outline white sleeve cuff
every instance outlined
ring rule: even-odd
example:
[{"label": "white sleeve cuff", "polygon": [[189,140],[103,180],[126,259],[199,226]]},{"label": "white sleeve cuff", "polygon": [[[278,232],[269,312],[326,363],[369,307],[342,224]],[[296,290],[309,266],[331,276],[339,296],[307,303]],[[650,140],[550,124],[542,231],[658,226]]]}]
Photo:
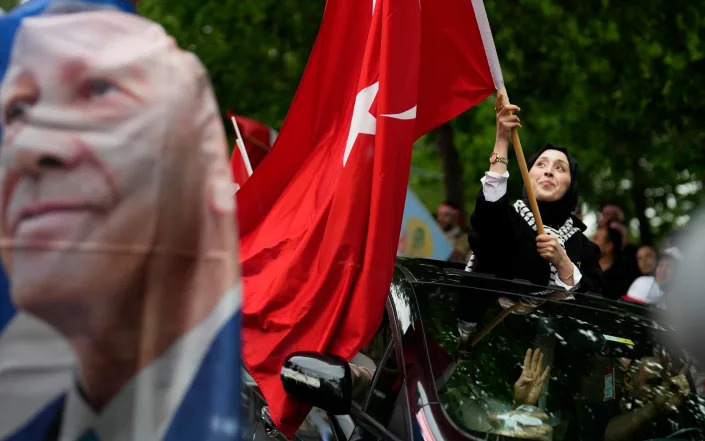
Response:
[{"label": "white sleeve cuff", "polygon": [[507,191],[507,182],[509,175],[508,170],[501,174],[491,171],[487,171],[481,181],[483,188],[483,194],[486,201],[491,202],[495,202],[505,195]]},{"label": "white sleeve cuff", "polygon": [[577,287],[582,277],[582,275],[578,267],[573,263],[573,280],[574,284],[572,286],[565,283],[560,279],[557,272],[556,273],[554,283],[564,289],[570,291]]}]

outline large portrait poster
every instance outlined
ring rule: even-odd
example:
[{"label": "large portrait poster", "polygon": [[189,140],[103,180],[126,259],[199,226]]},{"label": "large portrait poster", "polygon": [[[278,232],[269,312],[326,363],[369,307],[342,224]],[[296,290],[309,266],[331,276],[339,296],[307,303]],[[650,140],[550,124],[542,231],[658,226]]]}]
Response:
[{"label": "large portrait poster", "polygon": [[0,255],[9,286],[9,300],[16,311],[0,332],[0,440],[239,440],[240,392],[239,316],[240,292],[234,200],[224,130],[207,74],[195,55],[181,49],[161,27],[143,18],[111,9],[74,11],[58,11],[24,19],[18,29],[0,91],[2,142],[0,149]]}]

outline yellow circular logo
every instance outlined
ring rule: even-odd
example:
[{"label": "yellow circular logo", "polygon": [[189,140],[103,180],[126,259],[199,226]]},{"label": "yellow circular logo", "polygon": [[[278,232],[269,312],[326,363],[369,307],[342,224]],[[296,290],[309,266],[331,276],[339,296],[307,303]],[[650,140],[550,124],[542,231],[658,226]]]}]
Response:
[{"label": "yellow circular logo", "polygon": [[427,225],[421,219],[412,217],[407,220],[404,226],[404,228],[406,235],[406,249],[405,255],[411,257],[418,257],[429,258],[433,253],[433,245],[430,231]]}]

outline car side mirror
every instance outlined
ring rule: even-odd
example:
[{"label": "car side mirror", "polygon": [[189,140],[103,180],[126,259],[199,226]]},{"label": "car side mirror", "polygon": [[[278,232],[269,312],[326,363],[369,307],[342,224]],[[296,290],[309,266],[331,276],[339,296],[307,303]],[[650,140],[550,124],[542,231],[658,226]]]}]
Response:
[{"label": "car side mirror", "polygon": [[349,364],[341,357],[311,352],[298,352],[290,355],[285,361],[281,371],[281,378],[285,391],[301,401],[320,408],[334,415],[341,415],[350,413],[352,397],[352,378]]}]

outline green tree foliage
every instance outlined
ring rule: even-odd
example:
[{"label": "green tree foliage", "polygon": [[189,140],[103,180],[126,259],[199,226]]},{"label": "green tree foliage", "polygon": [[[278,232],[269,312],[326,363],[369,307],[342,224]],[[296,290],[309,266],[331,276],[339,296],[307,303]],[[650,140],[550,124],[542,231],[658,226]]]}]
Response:
[{"label": "green tree foliage", "polygon": [[322,0],[305,1],[287,0],[182,0],[177,2],[165,0],[143,0],[138,3],[140,13],[159,22],[177,39],[180,46],[195,52],[201,59],[209,71],[221,109],[249,116],[278,128],[283,121],[310,53],[321,20],[324,4]]},{"label": "green tree foliage", "polygon": [[5,10],[3,11],[8,11],[13,8],[19,4],[19,0],[0,0],[0,9]]},{"label": "green tree foliage", "polygon": [[[656,239],[684,220],[700,200],[705,179],[705,133],[698,122],[705,97],[701,72],[705,66],[704,0],[688,1],[645,0],[637,2],[602,0],[590,2],[547,0],[520,0],[516,2],[485,1],[510,98],[522,107],[522,142],[527,155],[547,141],[567,146],[579,158],[581,170],[580,186],[583,199],[593,209],[612,201],[624,207],[629,218],[639,219],[641,240]],[[177,2],[162,0],[141,0],[140,12],[164,25],[183,46],[197,53],[210,71],[221,108],[252,116],[277,128],[284,119],[314,41],[323,11],[324,1],[264,0],[184,0]],[[462,162],[467,208],[470,212],[494,142],[494,115],[491,98],[452,122],[458,153]],[[420,139],[414,150],[411,186],[431,209],[445,198],[440,160],[432,135]],[[518,196],[522,187],[514,160],[510,191]]]},{"label": "green tree foliage", "polygon": [[[638,2],[599,1],[593,2],[523,0],[519,2],[485,2],[491,23],[510,98],[522,107],[523,128],[520,133],[527,154],[547,141],[568,146],[581,163],[581,194],[593,209],[607,202],[615,202],[624,207],[629,217],[640,219],[641,238],[648,242],[654,233],[658,238],[679,223],[679,217],[692,211],[701,197],[705,178],[705,133],[696,121],[705,99],[702,76],[698,74],[705,66],[703,44],[705,25],[703,21],[704,1],[672,2],[661,0]],[[489,100],[454,121],[456,140],[465,168],[466,194],[475,195],[494,140],[494,118]],[[425,169],[432,161],[430,139],[421,140],[414,162],[414,167]],[[520,191],[514,178],[513,195]],[[513,175],[518,177],[518,169],[512,167]]]}]

